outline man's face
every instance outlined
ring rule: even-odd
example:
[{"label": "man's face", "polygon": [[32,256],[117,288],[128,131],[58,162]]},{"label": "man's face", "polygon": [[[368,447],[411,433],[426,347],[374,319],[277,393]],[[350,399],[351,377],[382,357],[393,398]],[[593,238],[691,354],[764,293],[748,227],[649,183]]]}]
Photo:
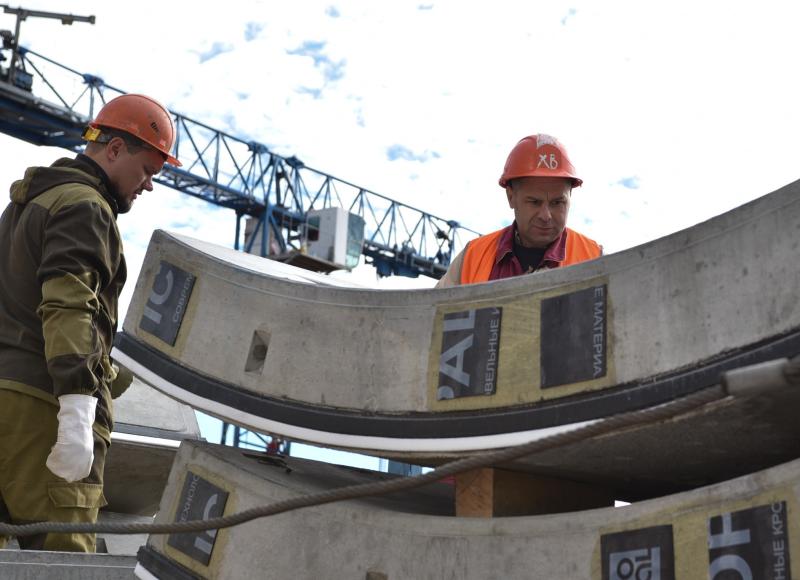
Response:
[{"label": "man's face", "polygon": [[572,184],[571,180],[564,178],[538,177],[522,177],[513,180],[513,184],[506,187],[509,206],[513,209],[520,239],[523,246],[534,248],[545,248],[561,235],[565,228],[569,210]]},{"label": "man's face", "polygon": [[164,164],[164,156],[159,152],[149,149],[143,149],[132,155],[127,148],[123,145],[115,162],[113,174],[108,174],[116,194],[120,213],[125,213],[130,210],[136,198],[145,190],[153,191],[152,177],[160,172]]}]

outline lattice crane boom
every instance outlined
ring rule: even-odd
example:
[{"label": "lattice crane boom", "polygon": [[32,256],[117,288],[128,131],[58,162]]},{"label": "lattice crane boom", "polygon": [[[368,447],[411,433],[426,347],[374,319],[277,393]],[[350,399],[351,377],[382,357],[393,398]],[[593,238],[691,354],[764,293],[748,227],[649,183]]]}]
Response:
[{"label": "lattice crane boom", "polygon": [[[180,168],[167,166],[154,181],[213,204],[234,210],[237,219],[234,245],[238,250],[242,245],[241,219],[247,216],[254,217],[262,233],[260,255],[270,255],[267,239],[275,240],[282,251],[301,251],[309,211],[332,207],[340,207],[363,218],[365,226],[362,253],[381,276],[396,275],[441,277],[455,254],[476,232],[462,226],[456,221],[442,218],[308,166],[295,157],[279,156],[262,143],[245,140],[172,111],[177,129],[176,155],[184,165]],[[19,23],[24,15],[43,16],[15,8],[18,20],[16,34],[0,30],[3,42],[1,62],[10,59],[10,66],[0,69],[0,131],[33,144],[56,146],[76,151],[83,150],[82,129],[106,101],[123,92],[93,75],[80,73],[49,58],[18,45]],[[90,22],[94,18],[46,13],[51,18],[61,17]]]}]

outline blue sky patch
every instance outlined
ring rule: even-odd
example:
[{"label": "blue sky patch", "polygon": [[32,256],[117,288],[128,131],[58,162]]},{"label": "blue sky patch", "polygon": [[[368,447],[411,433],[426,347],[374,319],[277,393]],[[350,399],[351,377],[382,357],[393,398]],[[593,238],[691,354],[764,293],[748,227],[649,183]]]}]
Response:
[{"label": "blue sky patch", "polygon": [[256,39],[260,34],[264,27],[263,23],[251,22],[246,23],[245,32],[244,36],[246,41],[249,42]]},{"label": "blue sky patch", "polygon": [[233,50],[233,45],[226,43],[218,42],[214,42],[208,50],[204,51],[194,51],[199,57],[199,62],[203,63],[214,58],[219,55]]},{"label": "blue sky patch", "polygon": [[344,70],[346,63],[345,59],[335,62],[330,59],[331,58],[322,52],[326,45],[326,41],[305,41],[300,47],[292,50],[287,50],[287,53],[293,55],[306,56],[313,59],[315,67],[321,70],[326,82],[332,82],[340,79],[344,77]]},{"label": "blue sky patch", "polygon": [[399,144],[395,144],[387,148],[387,157],[390,161],[403,160],[422,162],[426,162],[432,159],[437,159],[441,157],[439,153],[434,151],[432,152],[426,151],[422,153],[416,153],[404,146]]},{"label": "blue sky patch", "polygon": [[631,189],[639,189],[640,185],[640,180],[638,176],[630,176],[621,179],[616,183],[626,188]]},{"label": "blue sky patch", "polygon": [[322,89],[302,86],[295,90],[298,94],[307,94],[311,95],[315,99],[321,99]]}]

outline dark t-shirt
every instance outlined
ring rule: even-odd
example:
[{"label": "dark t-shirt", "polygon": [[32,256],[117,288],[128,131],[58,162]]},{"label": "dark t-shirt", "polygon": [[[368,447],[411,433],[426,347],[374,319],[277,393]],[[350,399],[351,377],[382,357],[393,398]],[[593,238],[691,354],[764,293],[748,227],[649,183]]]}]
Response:
[{"label": "dark t-shirt", "polygon": [[535,271],[540,265],[547,250],[546,248],[529,248],[522,246],[514,239],[513,248],[513,253],[520,263],[523,272],[527,273],[528,272]]}]

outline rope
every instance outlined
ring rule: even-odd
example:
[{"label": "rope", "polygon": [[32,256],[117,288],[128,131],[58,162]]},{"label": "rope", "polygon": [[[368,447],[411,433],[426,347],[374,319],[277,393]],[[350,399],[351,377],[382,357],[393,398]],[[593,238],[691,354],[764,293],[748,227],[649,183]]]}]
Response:
[{"label": "rope", "polygon": [[125,523],[119,522],[75,523],[44,522],[21,525],[0,524],[0,535],[19,536],[49,533],[159,534],[186,533],[231,527],[259,518],[283,513],[301,508],[322,505],[340,501],[381,495],[411,489],[476,469],[510,461],[535,453],[549,450],[638,425],[666,420],[727,397],[725,389],[717,385],[693,394],[656,407],[610,417],[571,431],[556,434],[524,444],[458,460],[445,464],[430,472],[412,477],[404,477],[378,482],[354,485],[296,497],[249,509],[231,515],[205,520],[165,523]]}]

